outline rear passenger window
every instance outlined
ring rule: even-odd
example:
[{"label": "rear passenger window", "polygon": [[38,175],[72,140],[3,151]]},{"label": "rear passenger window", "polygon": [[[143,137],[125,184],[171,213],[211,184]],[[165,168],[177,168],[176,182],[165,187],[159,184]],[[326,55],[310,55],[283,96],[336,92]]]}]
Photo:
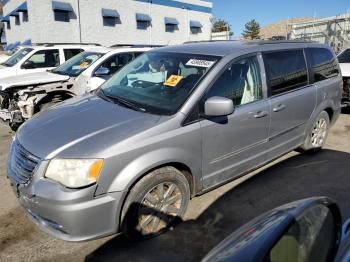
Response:
[{"label": "rear passenger window", "polygon": [[83,49],[64,49],[65,60],[68,60],[78,54],[84,51]]},{"label": "rear passenger window", "polygon": [[248,58],[245,58],[234,63],[227,69],[224,72],[215,83],[208,93],[207,98],[218,96],[228,98],[232,100],[235,106],[243,105],[259,100],[263,98],[262,89],[262,84],[259,65],[258,61],[256,57],[252,57]]},{"label": "rear passenger window", "polygon": [[288,51],[284,51],[278,52],[268,53],[264,55],[264,59],[269,86],[271,95],[277,95],[286,92],[308,85],[308,80],[307,69],[303,50],[292,50]]},{"label": "rear passenger window", "polygon": [[336,59],[330,50],[323,48],[312,48],[308,49],[310,60],[311,65],[314,77],[314,81],[317,82],[333,77],[338,76],[339,72],[337,61]]}]

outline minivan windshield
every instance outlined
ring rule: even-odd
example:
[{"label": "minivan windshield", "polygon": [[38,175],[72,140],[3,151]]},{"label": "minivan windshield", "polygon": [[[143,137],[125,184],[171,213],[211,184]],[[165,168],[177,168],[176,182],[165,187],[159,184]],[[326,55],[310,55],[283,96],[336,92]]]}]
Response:
[{"label": "minivan windshield", "polygon": [[203,55],[186,54],[178,53],[156,51],[145,53],[124,67],[102,86],[97,94],[103,97],[108,98],[120,104],[142,111],[160,115],[170,115],[175,114],[189,96],[198,82],[215,64],[219,59],[219,57]]},{"label": "minivan windshield", "polygon": [[51,71],[51,72],[63,75],[73,76],[73,77],[79,75],[88,68],[96,61],[104,55],[104,53],[96,52],[83,52],[73,57],[64,63],[60,66],[52,70]]},{"label": "minivan windshield", "polygon": [[33,48],[25,48],[20,50],[14,54],[7,60],[3,63],[2,64],[2,65],[7,67],[11,67],[15,65],[25,57],[26,55],[34,50]]}]

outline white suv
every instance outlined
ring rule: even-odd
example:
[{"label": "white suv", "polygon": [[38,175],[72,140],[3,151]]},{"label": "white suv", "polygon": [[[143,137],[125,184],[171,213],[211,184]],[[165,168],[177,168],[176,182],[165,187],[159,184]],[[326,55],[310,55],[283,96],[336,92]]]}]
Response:
[{"label": "white suv", "polygon": [[45,44],[41,45],[28,46],[21,49],[0,65],[0,79],[7,77],[39,72],[43,72],[49,69],[52,69],[58,66],[77,54],[83,51],[96,47],[96,45],[66,44]]},{"label": "white suv", "polygon": [[152,48],[135,48],[127,47],[114,49],[101,47],[96,47],[84,52],[80,53],[53,70],[17,76],[8,77],[0,79],[0,121],[8,123],[13,130],[16,130],[21,123],[30,118],[36,113],[52,105],[77,95],[80,95],[96,89],[110,77],[121,68],[141,54]]}]

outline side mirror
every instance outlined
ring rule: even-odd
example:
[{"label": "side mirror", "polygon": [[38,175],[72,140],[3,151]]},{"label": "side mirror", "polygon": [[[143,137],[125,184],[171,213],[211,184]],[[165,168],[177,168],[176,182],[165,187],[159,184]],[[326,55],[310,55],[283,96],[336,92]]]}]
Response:
[{"label": "side mirror", "polygon": [[104,67],[101,67],[99,68],[95,71],[94,76],[100,77],[101,76],[106,76],[110,74],[110,70],[109,69]]},{"label": "side mirror", "polygon": [[215,96],[217,97],[212,97],[208,99],[205,103],[204,108],[204,114],[207,116],[226,116],[230,115],[234,112],[234,108],[233,101],[229,99],[223,97],[219,97]]},{"label": "side mirror", "polygon": [[22,65],[21,67],[24,69],[34,69],[35,67],[34,63],[31,61],[25,61]]},{"label": "side mirror", "polygon": [[334,261],[341,241],[342,231],[342,221],[339,208],[331,199],[324,197],[306,199],[288,204],[268,212],[253,220],[239,229],[211,251],[202,261],[245,261],[249,262],[258,261],[317,261],[321,262]]}]

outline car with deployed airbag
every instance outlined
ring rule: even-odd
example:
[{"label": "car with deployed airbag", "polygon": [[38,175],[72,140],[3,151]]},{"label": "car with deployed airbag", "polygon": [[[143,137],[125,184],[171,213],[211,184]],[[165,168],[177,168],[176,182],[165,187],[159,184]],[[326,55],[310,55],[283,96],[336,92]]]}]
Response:
[{"label": "car with deployed airbag", "polygon": [[20,127],[12,143],[8,163],[8,176],[14,191],[29,218],[43,230],[58,238],[71,241],[89,240],[122,232],[133,238],[149,238],[159,235],[175,225],[184,216],[190,199],[240,177],[260,167],[293,150],[315,154],[324,147],[330,128],[338,119],[341,109],[341,76],[335,54],[329,47],[311,42],[275,41],[254,41],[250,42],[224,41],[195,43],[160,48],[144,53],[125,66],[94,92],[70,99],[36,115]]}]

